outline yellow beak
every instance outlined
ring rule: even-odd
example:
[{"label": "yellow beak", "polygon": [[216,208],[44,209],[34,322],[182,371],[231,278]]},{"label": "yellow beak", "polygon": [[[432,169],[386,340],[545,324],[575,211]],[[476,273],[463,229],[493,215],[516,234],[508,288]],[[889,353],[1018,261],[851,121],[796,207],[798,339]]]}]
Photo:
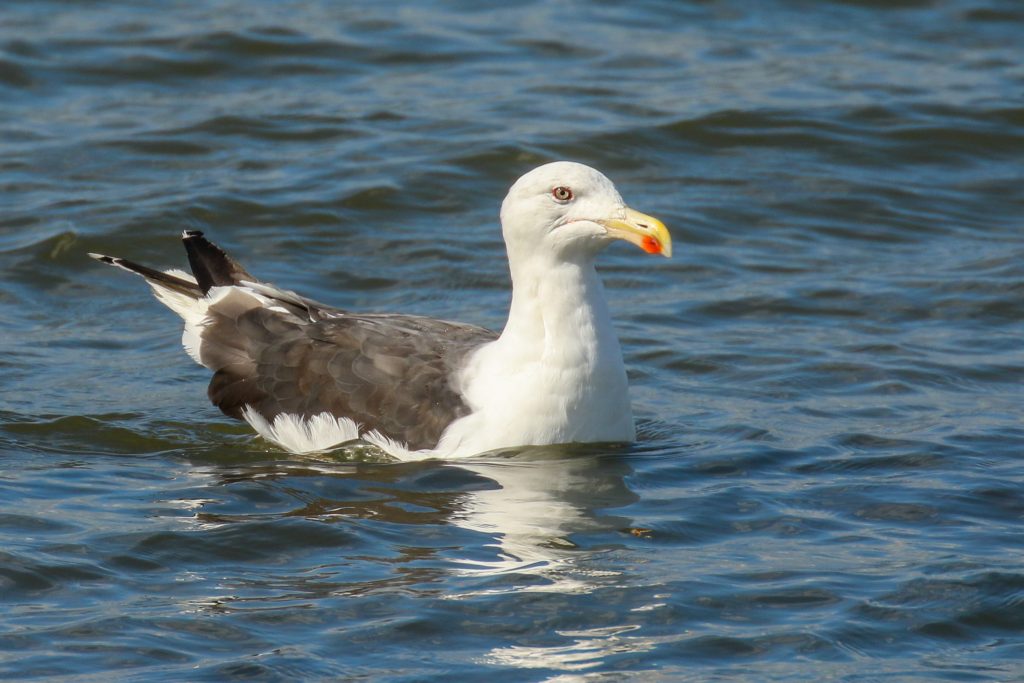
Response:
[{"label": "yellow beak", "polygon": [[637,245],[647,253],[660,254],[666,257],[672,257],[672,247],[671,238],[667,229],[660,220],[627,207],[623,218],[599,220],[597,222],[605,227],[609,236],[618,239],[622,239]]}]

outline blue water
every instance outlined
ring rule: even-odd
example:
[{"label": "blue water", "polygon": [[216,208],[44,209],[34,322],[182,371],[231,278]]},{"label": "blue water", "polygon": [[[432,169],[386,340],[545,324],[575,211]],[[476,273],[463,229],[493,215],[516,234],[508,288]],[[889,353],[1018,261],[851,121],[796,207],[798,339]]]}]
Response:
[{"label": "blue water", "polygon": [[[0,6],[0,673],[4,680],[743,681],[1024,681],[1024,66],[1024,7],[1016,1],[512,2],[495,9],[478,3],[64,2],[11,0]],[[203,229],[263,279],[341,307],[437,316],[501,328],[508,305],[508,280],[497,222],[497,207],[511,181],[533,166],[563,157],[602,168],[633,207],[665,220],[676,241],[671,262],[616,245],[600,261],[629,370],[640,438],[632,447],[573,446],[501,452],[462,462],[393,463],[363,448],[303,459],[280,452],[207,404],[206,375],[180,348],[178,323],[135,278],[94,263],[85,252],[114,253],[157,266],[183,266],[180,230]]]}]

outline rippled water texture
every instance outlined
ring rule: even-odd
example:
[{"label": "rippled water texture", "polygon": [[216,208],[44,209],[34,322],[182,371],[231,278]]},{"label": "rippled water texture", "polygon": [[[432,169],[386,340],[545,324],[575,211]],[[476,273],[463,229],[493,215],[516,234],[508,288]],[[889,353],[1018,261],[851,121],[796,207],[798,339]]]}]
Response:
[{"label": "rippled water texture", "polygon": [[[388,2],[63,2],[7,0],[0,10],[0,678],[41,680],[706,681],[1007,681],[1024,679],[1024,48],[1024,6],[1015,0],[682,2],[543,2],[399,4]],[[204,229],[263,278],[342,307],[442,316],[501,328],[509,292],[496,209],[510,182],[534,164],[574,158],[605,170],[632,206],[664,219],[676,237],[675,259],[652,259],[625,244],[611,247],[601,262],[630,373],[641,438],[635,446],[529,449],[459,462],[392,463],[354,449],[302,460],[276,450],[207,404],[206,374],[179,349],[179,325],[138,280],[86,259],[86,251],[120,254],[161,267],[184,264],[180,230]]]}]

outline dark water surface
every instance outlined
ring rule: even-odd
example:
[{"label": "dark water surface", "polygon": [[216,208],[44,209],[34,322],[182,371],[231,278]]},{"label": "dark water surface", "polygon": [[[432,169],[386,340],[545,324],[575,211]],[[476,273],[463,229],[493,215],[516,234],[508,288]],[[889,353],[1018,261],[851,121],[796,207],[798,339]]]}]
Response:
[{"label": "dark water surface", "polygon": [[[134,2],[65,3],[31,0],[0,6],[0,679],[116,680],[865,681],[1024,681],[1024,5],[1014,0],[775,2],[511,2],[490,10],[480,3]],[[180,230],[202,228],[265,279],[343,307],[443,316],[501,328],[509,296],[496,208],[511,181],[536,164],[561,157],[584,161],[611,175],[631,205],[662,218],[674,232],[677,256],[670,262],[615,245],[601,261],[630,372],[641,437],[635,446],[533,449],[458,462],[389,463],[359,450],[300,460],[276,450],[206,404],[206,374],[179,349],[179,325],[138,280],[90,262],[87,251],[121,254],[158,266],[181,265]]]}]

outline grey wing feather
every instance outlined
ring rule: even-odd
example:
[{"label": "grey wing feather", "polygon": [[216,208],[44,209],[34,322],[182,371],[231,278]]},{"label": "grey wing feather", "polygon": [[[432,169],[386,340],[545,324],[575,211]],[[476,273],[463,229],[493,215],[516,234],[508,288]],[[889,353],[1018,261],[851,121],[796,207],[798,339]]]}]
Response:
[{"label": "grey wing feather", "polygon": [[203,360],[216,370],[208,390],[211,401],[227,414],[238,418],[247,405],[269,420],[284,412],[308,418],[323,412],[352,419],[366,430],[375,430],[414,449],[432,448],[448,424],[469,412],[453,379],[467,353],[498,336],[482,328],[415,316],[341,314],[311,322],[296,320],[292,314],[265,308],[253,308],[236,315],[211,307],[212,322],[203,332]]},{"label": "grey wing feather", "polygon": [[240,418],[248,405],[270,421],[284,412],[308,418],[323,412],[352,419],[366,430],[375,430],[416,450],[435,446],[446,426],[469,411],[453,379],[468,353],[497,337],[496,333],[478,327],[414,316],[392,315],[357,315],[334,309],[260,281],[197,230],[188,230],[182,236],[196,283],[122,259],[94,254],[98,260],[143,275],[152,285],[201,300],[215,287],[231,288],[207,308],[198,351],[201,362],[215,372],[208,389],[210,400],[229,416]]}]

